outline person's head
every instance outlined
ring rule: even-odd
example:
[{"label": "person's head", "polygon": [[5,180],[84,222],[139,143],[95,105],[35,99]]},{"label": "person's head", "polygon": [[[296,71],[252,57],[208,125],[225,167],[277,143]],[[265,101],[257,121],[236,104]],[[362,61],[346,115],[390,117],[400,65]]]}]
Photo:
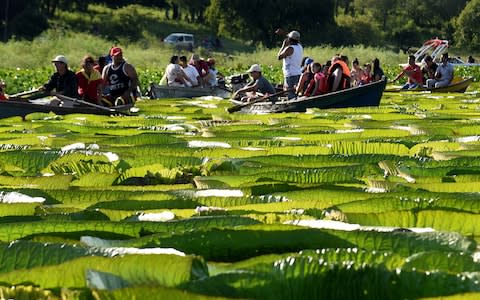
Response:
[{"label": "person's head", "polygon": [[187,67],[188,63],[187,65],[187,60],[186,56],[180,56],[179,61],[180,65],[182,65],[182,67]]},{"label": "person's head", "polygon": [[427,55],[424,60],[428,67],[429,66],[433,63],[433,58],[429,55]]},{"label": "person's head", "polygon": [[114,64],[120,64],[122,61],[123,63],[123,52],[121,48],[119,47],[112,47],[110,51],[110,55],[112,58]]},{"label": "person's head", "polygon": [[289,43],[294,45],[299,43],[300,39],[300,34],[299,32],[294,30],[294,31],[289,32],[287,36],[289,40]]},{"label": "person's head", "polygon": [[63,55],[57,55],[51,62],[53,63],[56,69],[56,71],[60,73],[60,74],[64,74],[68,69],[68,63],[67,58]]},{"label": "person's head", "polygon": [[253,64],[247,71],[247,73],[249,73],[252,78],[256,80],[257,79],[261,76],[262,71],[261,67],[257,64]]},{"label": "person's head", "polygon": [[208,58],[207,61],[208,66],[211,68],[215,66],[215,59],[212,58]]},{"label": "person's head", "polygon": [[340,55],[336,54],[338,55],[334,55],[331,60],[331,64],[333,64],[338,61],[340,60]]},{"label": "person's head", "polygon": [[341,60],[347,64],[348,66],[348,60],[349,62],[348,56],[344,55],[341,55],[340,57],[340,61]]},{"label": "person's head", "polygon": [[371,64],[367,63],[365,64],[364,65],[364,70],[365,72],[370,73],[371,69]]},{"label": "person's head", "polygon": [[93,65],[94,67],[95,62],[92,56],[86,55],[82,60],[81,65],[86,72],[91,72],[93,69]]},{"label": "person's head", "polygon": [[413,66],[414,64],[415,66],[415,56],[413,55],[409,55],[408,62],[408,64]]},{"label": "person's head", "polygon": [[192,54],[190,61],[190,63],[195,65],[199,63],[201,59],[200,58],[198,54]]},{"label": "person's head", "polygon": [[107,64],[107,60],[105,56],[99,56],[98,59],[98,65],[102,67],[106,65]]},{"label": "person's head", "polygon": [[447,52],[446,52],[442,54],[441,59],[442,63],[445,64],[449,61],[448,60],[449,57]]},{"label": "person's head", "polygon": [[312,65],[312,72],[315,73],[320,72],[322,69],[322,67],[320,63],[316,62],[315,61]]},{"label": "person's head", "polygon": [[173,55],[172,57],[171,55],[170,63],[173,64],[177,64],[179,61],[179,57],[177,55]]},{"label": "person's head", "polygon": [[359,63],[358,58],[355,58],[352,62],[353,69],[354,68],[358,68],[359,67]]}]

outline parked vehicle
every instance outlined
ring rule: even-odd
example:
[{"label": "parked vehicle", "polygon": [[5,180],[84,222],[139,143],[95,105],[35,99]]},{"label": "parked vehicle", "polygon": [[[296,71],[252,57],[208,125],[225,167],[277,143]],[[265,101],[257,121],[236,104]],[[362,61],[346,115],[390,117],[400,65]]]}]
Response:
[{"label": "parked vehicle", "polygon": [[162,40],[166,43],[179,48],[192,49],[194,48],[194,35],[192,34],[180,33],[172,33]]}]

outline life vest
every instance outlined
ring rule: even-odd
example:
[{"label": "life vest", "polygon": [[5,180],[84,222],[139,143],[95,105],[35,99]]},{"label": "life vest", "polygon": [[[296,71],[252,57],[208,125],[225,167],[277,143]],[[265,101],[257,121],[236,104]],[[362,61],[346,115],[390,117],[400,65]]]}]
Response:
[{"label": "life vest", "polygon": [[341,68],[342,72],[342,77],[339,85],[337,90],[341,90],[344,89],[349,88],[351,83],[350,70],[346,63],[342,60],[338,60],[329,67],[328,74],[327,82],[328,84],[328,91],[332,91],[335,78],[336,77],[332,76],[333,72],[335,72],[336,69]]}]

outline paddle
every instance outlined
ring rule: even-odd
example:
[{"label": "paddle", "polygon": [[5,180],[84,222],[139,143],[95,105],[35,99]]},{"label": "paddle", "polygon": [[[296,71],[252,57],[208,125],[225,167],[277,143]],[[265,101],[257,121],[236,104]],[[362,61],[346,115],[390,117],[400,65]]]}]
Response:
[{"label": "paddle", "polygon": [[261,97],[253,100],[247,103],[234,106],[227,109],[228,112],[231,113],[239,111],[244,108],[252,105],[256,103],[264,101],[276,96],[287,93],[290,89],[288,90],[284,90],[280,92],[275,93],[270,95]]},{"label": "paddle", "polygon": [[74,103],[78,103],[83,105],[88,106],[105,111],[109,112],[113,114],[117,113],[119,114],[128,115],[128,113],[124,112],[111,108],[106,107],[88,102],[83,100],[74,98],[59,94],[57,94],[56,97],[64,101],[70,101]]},{"label": "paddle", "polygon": [[29,91],[26,91],[11,95],[9,95],[9,98],[19,98],[25,96],[31,95],[41,91],[41,89],[39,88],[35,89]]}]

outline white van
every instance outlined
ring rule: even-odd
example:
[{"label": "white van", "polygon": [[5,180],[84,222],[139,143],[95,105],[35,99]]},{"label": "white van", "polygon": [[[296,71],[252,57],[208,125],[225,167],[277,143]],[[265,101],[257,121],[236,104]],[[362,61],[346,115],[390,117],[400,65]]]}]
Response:
[{"label": "white van", "polygon": [[163,40],[166,43],[180,48],[193,49],[194,45],[194,36],[193,34],[179,33],[173,33],[169,35]]}]

